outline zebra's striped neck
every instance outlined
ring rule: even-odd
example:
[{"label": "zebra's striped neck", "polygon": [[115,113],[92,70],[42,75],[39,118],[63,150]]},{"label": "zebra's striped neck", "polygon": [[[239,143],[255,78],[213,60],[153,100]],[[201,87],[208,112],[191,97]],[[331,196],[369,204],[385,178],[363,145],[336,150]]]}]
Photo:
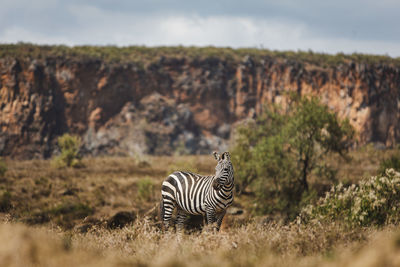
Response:
[{"label": "zebra's striped neck", "polygon": [[222,186],[220,190],[220,194],[222,194],[225,199],[227,199],[231,198],[233,194],[233,190],[234,184],[233,182],[230,183]]},{"label": "zebra's striped neck", "polygon": [[223,189],[225,191],[232,191],[234,184],[233,182],[226,184],[221,187],[221,189]]}]

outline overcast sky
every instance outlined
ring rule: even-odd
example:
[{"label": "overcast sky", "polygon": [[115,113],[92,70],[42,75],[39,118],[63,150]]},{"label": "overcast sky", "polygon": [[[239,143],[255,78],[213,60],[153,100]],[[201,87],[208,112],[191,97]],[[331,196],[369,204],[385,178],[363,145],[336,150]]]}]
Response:
[{"label": "overcast sky", "polygon": [[168,45],[203,46],[255,47],[276,50],[300,50],[333,53],[341,52],[350,53],[356,52],[389,55],[393,57],[400,57],[400,0],[285,0],[195,0],[149,0],[145,1],[127,0],[17,0],[0,0],[0,43],[13,43],[21,41],[41,44],[92,45],[116,45],[120,46],[135,45],[158,46]]}]

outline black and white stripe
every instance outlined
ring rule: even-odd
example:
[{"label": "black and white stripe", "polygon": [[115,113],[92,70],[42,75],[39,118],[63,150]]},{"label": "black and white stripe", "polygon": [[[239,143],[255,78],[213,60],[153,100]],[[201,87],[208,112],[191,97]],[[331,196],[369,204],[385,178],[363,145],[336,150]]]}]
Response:
[{"label": "black and white stripe", "polygon": [[208,224],[217,223],[216,228],[218,231],[221,224],[227,208],[233,203],[233,192],[234,184],[233,167],[231,162],[229,152],[224,152],[221,157],[217,152],[214,152],[214,156],[218,162],[216,169],[216,174],[212,176],[204,176],[188,172],[178,171],[170,174],[162,184],[162,190],[161,188],[162,197],[160,210],[163,223],[165,228],[169,227],[174,208],[177,208],[177,216],[176,221],[178,230],[183,229],[184,224],[187,214],[200,215],[206,216],[206,220]]}]

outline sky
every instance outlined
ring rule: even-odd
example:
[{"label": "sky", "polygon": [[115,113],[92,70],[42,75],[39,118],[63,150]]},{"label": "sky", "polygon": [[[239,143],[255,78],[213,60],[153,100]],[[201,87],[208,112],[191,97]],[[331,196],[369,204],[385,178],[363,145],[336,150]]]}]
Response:
[{"label": "sky", "polygon": [[127,46],[134,45],[157,46],[201,46],[263,48],[272,50],[313,51],[333,54],[341,52],[346,53],[362,53],[386,55],[393,57],[400,57],[400,0],[274,0],[201,0],[149,0],[145,1],[123,0],[0,0],[0,43],[26,42],[40,44],[91,45],[108,45]]}]

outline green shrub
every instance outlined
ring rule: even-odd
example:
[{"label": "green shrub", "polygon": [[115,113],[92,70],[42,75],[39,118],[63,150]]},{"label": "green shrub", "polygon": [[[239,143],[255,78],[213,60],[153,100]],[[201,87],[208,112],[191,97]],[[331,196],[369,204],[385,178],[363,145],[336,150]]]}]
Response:
[{"label": "green shrub", "polygon": [[298,220],[305,222],[321,222],[342,221],[351,226],[357,225],[364,226],[370,226],[374,225],[378,226],[387,224],[400,222],[400,173],[389,168],[384,175],[374,176],[367,180],[363,180],[357,184],[354,184],[348,187],[344,187],[341,183],[332,187],[330,191],[314,205],[309,205],[302,210]]},{"label": "green shrub", "polygon": [[398,154],[394,154],[396,155],[392,155],[389,159],[385,159],[381,161],[379,165],[378,174],[383,175],[384,175],[387,169],[393,169],[396,171],[400,171],[400,155]]},{"label": "green shrub", "polygon": [[53,208],[49,210],[49,213],[55,216],[59,216],[61,215],[65,216],[67,215],[73,219],[81,219],[92,214],[93,214],[94,210],[90,207],[87,205],[83,203],[77,203],[68,202],[57,205]]},{"label": "green shrub", "polygon": [[7,166],[4,160],[0,157],[0,178],[4,177],[7,170]]},{"label": "green shrub", "polygon": [[152,179],[148,178],[150,177],[146,177],[144,178],[139,180],[137,184],[138,188],[138,195],[139,199],[145,201],[149,201],[152,199],[153,195],[153,189],[154,187]]},{"label": "green shrub", "polygon": [[54,159],[54,165],[59,168],[68,167],[75,167],[73,168],[81,167],[83,166],[79,152],[81,141],[80,137],[76,136],[73,136],[69,134],[65,134],[58,138],[58,145],[61,151],[61,154]]},{"label": "green shrub", "polygon": [[94,208],[91,207],[84,203],[78,202],[71,202],[67,201],[58,205],[39,214],[39,217],[43,217],[44,221],[49,220],[53,218],[56,223],[66,229],[71,229],[75,224],[74,220],[79,220],[84,218],[94,213]]},{"label": "green shrub", "polygon": [[7,212],[12,208],[11,197],[11,193],[7,191],[6,191],[2,193],[0,197],[0,212]]}]

